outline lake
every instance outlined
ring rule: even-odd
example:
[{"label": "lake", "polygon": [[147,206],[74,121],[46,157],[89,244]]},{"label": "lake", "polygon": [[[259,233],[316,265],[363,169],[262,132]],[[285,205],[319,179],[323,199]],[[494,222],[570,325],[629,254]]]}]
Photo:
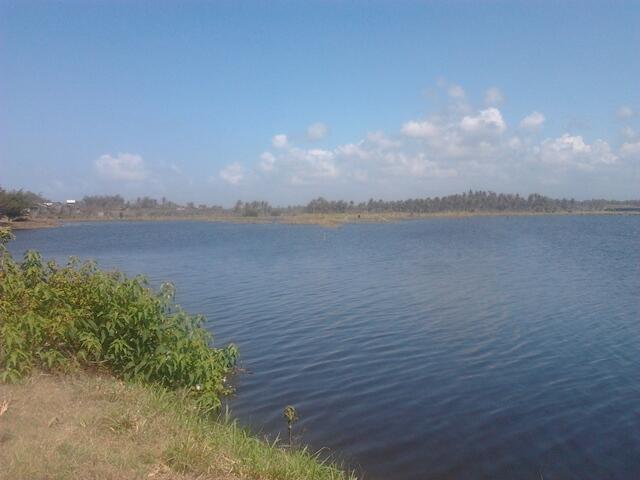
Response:
[{"label": "lake", "polygon": [[218,346],[232,341],[240,347],[241,366],[247,369],[235,379],[237,391],[229,406],[242,423],[267,436],[287,435],[281,410],[290,403],[299,410],[296,439],[348,463],[373,480],[454,479],[640,479],[640,216],[543,216],[436,219],[389,224],[354,224],[331,230],[315,226],[255,225],[195,222],[79,223],[48,230],[19,231],[10,249],[20,256],[25,249],[39,249],[45,257],[62,260],[71,255],[98,260],[100,267],[147,275],[155,285],[168,280],[176,284],[178,302],[190,312],[204,314]]}]

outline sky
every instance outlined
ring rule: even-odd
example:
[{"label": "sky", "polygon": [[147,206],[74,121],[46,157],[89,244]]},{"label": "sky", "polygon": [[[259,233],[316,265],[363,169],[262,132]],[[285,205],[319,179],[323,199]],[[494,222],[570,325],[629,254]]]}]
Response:
[{"label": "sky", "polygon": [[144,195],[211,204],[232,205],[237,200],[266,200],[277,205],[305,203],[316,197],[361,201],[369,198],[396,199],[444,195],[473,189],[525,194],[536,192],[556,197],[640,199],[640,2],[636,1],[280,1],[0,1],[0,186],[6,189],[26,188],[58,201],[94,194],[120,194],[129,199]]}]

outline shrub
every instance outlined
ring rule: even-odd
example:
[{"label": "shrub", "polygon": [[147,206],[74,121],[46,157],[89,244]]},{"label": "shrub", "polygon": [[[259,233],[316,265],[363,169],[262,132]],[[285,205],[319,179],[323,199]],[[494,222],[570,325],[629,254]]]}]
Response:
[{"label": "shrub", "polygon": [[166,283],[156,294],[143,277],[128,278],[121,272],[103,272],[90,262],[81,264],[77,259],[71,259],[65,267],[52,262],[44,264],[40,255],[34,251],[26,252],[22,262],[15,262],[4,246],[8,237],[0,235],[0,354],[0,381],[17,381],[35,368],[51,371],[65,371],[75,368],[105,368],[119,378],[157,384],[172,389],[187,389],[204,409],[219,409],[221,395],[229,393],[225,378],[234,367],[238,349],[232,344],[223,349],[211,347],[211,335],[202,326],[203,317],[189,315],[173,304],[173,287]]}]

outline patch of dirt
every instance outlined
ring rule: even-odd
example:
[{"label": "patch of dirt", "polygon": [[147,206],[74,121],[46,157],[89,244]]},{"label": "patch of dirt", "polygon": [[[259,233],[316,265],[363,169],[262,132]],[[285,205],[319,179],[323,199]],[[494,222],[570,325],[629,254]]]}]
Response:
[{"label": "patch of dirt", "polygon": [[172,438],[166,433],[175,427],[165,415],[150,413],[124,385],[116,380],[97,377],[60,377],[39,374],[17,385],[0,384],[0,480],[98,479],[103,480],[119,479],[184,480],[207,479],[233,480],[238,478],[227,474],[226,465],[213,465],[216,474],[202,476],[176,473],[163,463],[163,454]]}]

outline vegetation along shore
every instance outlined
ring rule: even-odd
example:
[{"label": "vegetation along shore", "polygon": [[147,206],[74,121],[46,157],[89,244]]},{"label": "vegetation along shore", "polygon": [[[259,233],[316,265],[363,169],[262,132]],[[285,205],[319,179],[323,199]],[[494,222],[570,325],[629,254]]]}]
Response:
[{"label": "vegetation along shore", "polygon": [[213,348],[211,336],[201,325],[202,318],[188,314],[173,303],[173,287],[165,283],[158,293],[150,288],[143,277],[129,278],[118,272],[103,272],[94,265],[71,259],[67,266],[43,261],[38,252],[26,252],[23,262],[14,260],[4,246],[12,238],[9,231],[0,229],[0,466],[0,479],[66,478],[191,479],[345,479],[354,477],[304,448],[284,448],[280,443],[264,441],[242,429],[222,411],[222,399],[232,392],[228,379],[234,373],[238,350],[234,345]]},{"label": "vegetation along shore", "polygon": [[21,190],[5,191],[0,188],[0,224],[16,229],[46,228],[59,225],[63,222],[129,220],[144,221],[191,220],[221,222],[303,224],[312,224],[324,226],[338,226],[346,223],[373,222],[379,223],[435,217],[457,217],[500,215],[520,216],[525,215],[604,214],[640,214],[640,200],[623,201],[600,199],[587,200],[555,199],[537,194],[524,196],[483,191],[472,191],[441,197],[430,197],[393,201],[371,199],[366,202],[333,201],[322,198],[313,199],[307,205],[273,206],[266,201],[238,202],[231,208],[190,202],[179,204],[164,198],[159,200],[148,197],[138,198],[134,201],[128,201],[119,195],[86,196],[79,200],[50,201],[34,193]]}]

